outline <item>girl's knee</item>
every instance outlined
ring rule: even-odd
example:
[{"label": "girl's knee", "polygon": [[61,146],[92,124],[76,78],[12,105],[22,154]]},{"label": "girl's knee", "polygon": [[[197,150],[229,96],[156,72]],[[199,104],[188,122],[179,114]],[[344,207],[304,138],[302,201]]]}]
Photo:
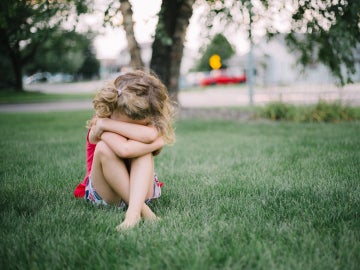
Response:
[{"label": "girl's knee", "polygon": [[153,156],[150,152],[150,154],[147,154],[137,157],[131,159],[131,164],[144,164],[142,165],[148,164],[152,164],[153,166],[154,160]]},{"label": "girl's knee", "polygon": [[153,156],[152,153],[149,153],[135,158],[136,159],[147,160],[151,160],[149,161],[153,160]]},{"label": "girl's knee", "polygon": [[109,147],[105,142],[101,141],[99,141],[96,146],[95,152],[94,155],[104,157],[114,157],[115,155],[115,154]]}]

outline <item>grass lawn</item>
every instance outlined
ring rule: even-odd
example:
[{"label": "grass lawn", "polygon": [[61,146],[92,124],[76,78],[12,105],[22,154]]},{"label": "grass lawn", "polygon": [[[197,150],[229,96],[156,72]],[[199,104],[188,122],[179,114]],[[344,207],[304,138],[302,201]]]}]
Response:
[{"label": "grass lawn", "polygon": [[27,103],[50,102],[57,101],[80,100],[90,100],[94,97],[94,93],[90,93],[68,94],[56,94],[46,93],[31,91],[16,92],[11,90],[2,90],[0,93],[0,104],[6,104]]},{"label": "grass lawn", "polygon": [[124,217],[124,212],[111,208],[94,207],[73,197],[73,187],[83,179],[85,171],[85,121],[91,116],[91,112],[62,112],[60,113],[2,114],[0,142],[1,148],[0,185],[0,269],[315,269],[359,269],[360,253],[360,122],[325,124],[277,122],[248,122],[197,120],[182,120],[177,123],[177,143],[172,147],[165,148],[160,156],[156,158],[156,170],[161,181],[165,182],[162,197],[151,206],[163,220],[155,224],[143,223],[132,231],[117,233],[114,228]]}]

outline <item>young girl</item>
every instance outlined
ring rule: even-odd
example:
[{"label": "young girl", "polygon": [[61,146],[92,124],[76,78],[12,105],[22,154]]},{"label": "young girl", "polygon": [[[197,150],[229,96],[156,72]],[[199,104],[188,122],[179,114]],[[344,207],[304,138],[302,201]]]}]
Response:
[{"label": "young girl", "polygon": [[124,203],[128,205],[124,221],[115,228],[118,230],[131,228],[138,224],[142,217],[146,220],[156,220],[156,216],[146,203],[152,199],[157,198],[161,195],[161,184],[154,173],[154,155],[158,155],[164,145],[173,143],[175,138],[172,122],[173,108],[165,87],[158,78],[143,71],[132,71],[117,77],[113,83],[106,86],[99,91],[93,101],[96,115],[89,122],[89,131],[87,137],[87,173],[83,182],[77,186],[74,192],[75,197],[83,197],[94,204],[113,205],[120,205]]}]

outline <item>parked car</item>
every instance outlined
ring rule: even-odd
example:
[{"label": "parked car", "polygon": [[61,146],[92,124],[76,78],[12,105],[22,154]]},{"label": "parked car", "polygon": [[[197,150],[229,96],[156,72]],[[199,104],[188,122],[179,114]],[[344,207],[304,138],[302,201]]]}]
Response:
[{"label": "parked car", "polygon": [[40,72],[24,78],[24,84],[43,83],[59,83],[70,82],[74,81],[74,76],[70,74],[59,73],[53,74],[52,74],[48,72]]},{"label": "parked car", "polygon": [[40,73],[36,73],[30,76],[25,78],[24,81],[25,84],[40,83],[45,82],[49,82],[51,79],[52,75],[48,72],[38,72]]},{"label": "parked car", "polygon": [[219,74],[217,75],[212,75],[204,78],[200,81],[200,85],[203,86],[213,85],[222,84],[232,84],[245,83],[247,79],[245,73],[244,75],[236,76],[224,74]]}]

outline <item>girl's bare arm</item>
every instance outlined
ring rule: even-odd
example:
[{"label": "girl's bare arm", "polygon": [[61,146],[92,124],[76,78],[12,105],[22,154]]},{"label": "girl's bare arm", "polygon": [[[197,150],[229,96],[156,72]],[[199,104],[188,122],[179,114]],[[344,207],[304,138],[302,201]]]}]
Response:
[{"label": "girl's bare arm", "polygon": [[158,136],[158,132],[156,128],[151,126],[131,123],[115,120],[107,118],[98,118],[95,125],[94,130],[95,135],[99,137],[101,136],[102,132],[112,132],[120,135],[126,138],[140,142],[145,143],[150,143],[154,141]]},{"label": "girl's bare arm", "polygon": [[164,145],[164,140],[160,137],[156,138],[153,142],[149,143],[144,143],[134,140],[128,139],[118,134],[111,132],[103,132],[101,136],[101,140],[107,144],[114,152],[118,157],[123,158],[132,158],[141,156],[146,154],[156,152],[154,151],[161,149]]}]

